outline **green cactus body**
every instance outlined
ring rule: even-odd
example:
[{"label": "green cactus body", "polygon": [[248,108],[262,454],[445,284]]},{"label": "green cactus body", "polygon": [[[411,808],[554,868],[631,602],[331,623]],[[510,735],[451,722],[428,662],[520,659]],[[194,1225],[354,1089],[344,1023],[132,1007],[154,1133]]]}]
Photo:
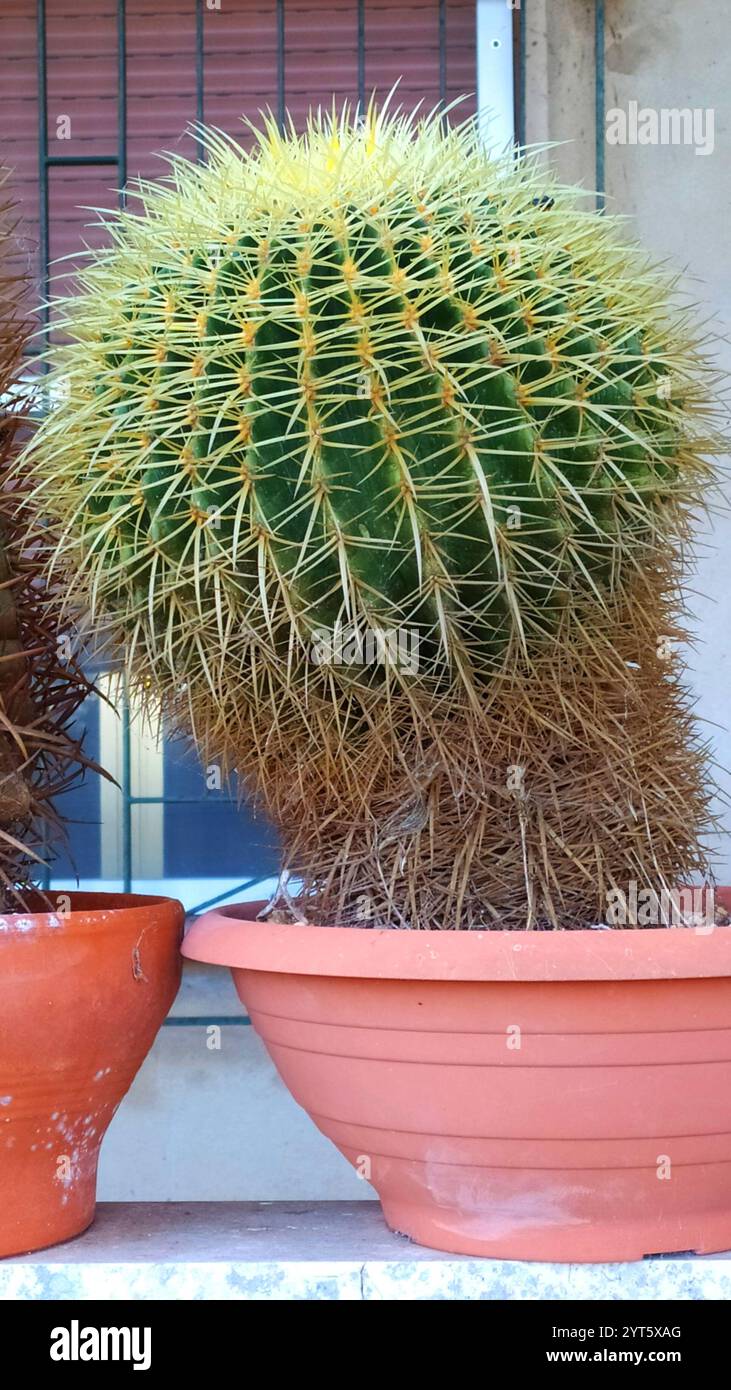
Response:
[{"label": "green cactus body", "polygon": [[[250,156],[214,136],[206,169],[176,163],[172,187],[143,190],[142,214],[120,214],[115,250],[98,257],[68,315],[72,344],[60,351],[57,368],[71,388],[33,444],[48,506],[63,519],[80,578],[98,611],[144,638],[150,668],[218,686],[232,670],[245,682],[265,662],[291,690],[292,668],[319,628],[410,628],[420,637],[418,685],[431,689],[458,683],[483,691],[510,659],[529,660],[581,603],[616,593],[697,488],[702,474],[688,401],[697,393],[691,347],[677,351],[653,276],[618,243],[613,228],[578,210],[536,166],[491,164],[469,128],[450,132],[371,112],[363,124],[314,121],[306,137],[282,139],[270,126]],[[337,690],[355,678],[350,669],[331,673]],[[388,661],[370,680],[389,679]]]}]

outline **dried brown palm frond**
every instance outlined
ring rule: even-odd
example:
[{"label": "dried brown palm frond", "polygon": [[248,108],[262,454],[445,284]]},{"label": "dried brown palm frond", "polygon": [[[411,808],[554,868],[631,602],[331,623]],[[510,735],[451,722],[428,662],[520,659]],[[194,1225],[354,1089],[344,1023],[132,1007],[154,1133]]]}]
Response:
[{"label": "dried brown palm frond", "polygon": [[91,687],[72,652],[61,625],[58,597],[40,578],[48,562],[49,538],[39,521],[28,533],[27,512],[22,537],[16,520],[20,489],[16,479],[10,486],[8,476],[20,436],[30,428],[28,384],[24,380],[22,351],[31,330],[22,307],[27,286],[22,277],[6,272],[14,231],[13,203],[7,192],[7,176],[0,171],[0,911],[25,907],[40,865],[48,862],[53,842],[64,831],[53,799],[76,782],[87,763],[78,740],[69,730],[70,721]]}]

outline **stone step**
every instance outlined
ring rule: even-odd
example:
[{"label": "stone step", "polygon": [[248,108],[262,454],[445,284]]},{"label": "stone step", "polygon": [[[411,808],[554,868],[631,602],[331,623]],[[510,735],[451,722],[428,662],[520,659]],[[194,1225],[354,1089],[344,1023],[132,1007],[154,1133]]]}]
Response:
[{"label": "stone step", "polygon": [[731,1254],[656,1256],[632,1264],[572,1265],[504,1261],[453,1256],[421,1247],[388,1231],[376,1202],[281,1202],[101,1203],[93,1226],[78,1239],[46,1250],[0,1261],[0,1300],[319,1300],[725,1300],[731,1298]]}]

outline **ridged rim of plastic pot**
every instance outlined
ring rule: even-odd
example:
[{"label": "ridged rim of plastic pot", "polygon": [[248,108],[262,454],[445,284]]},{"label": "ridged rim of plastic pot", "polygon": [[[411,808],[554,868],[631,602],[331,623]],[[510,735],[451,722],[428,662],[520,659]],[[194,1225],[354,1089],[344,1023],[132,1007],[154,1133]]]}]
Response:
[{"label": "ridged rim of plastic pot", "polygon": [[[408,931],[345,927],[322,927],[254,921],[264,902],[243,902],[210,911],[192,923],[181,949],[187,958],[211,964],[258,971],[319,976],[391,979],[488,981],[600,981],[722,977],[731,975],[731,927],[715,926],[710,929],[653,927],[553,932],[531,931]],[[716,889],[717,896],[729,900],[729,889]]]},{"label": "ridged rim of plastic pot", "polygon": [[183,905],[176,899],[163,895],[150,895],[103,892],[53,890],[45,896],[59,898],[70,903],[70,909],[55,912],[43,910],[0,914],[0,945],[4,939],[17,938],[31,931],[35,939],[40,935],[57,935],[61,929],[71,929],[75,933],[113,930],[115,924],[124,922],[125,928],[139,924],[140,930],[149,925],[151,908],[157,915],[166,909],[182,923],[184,916]]}]

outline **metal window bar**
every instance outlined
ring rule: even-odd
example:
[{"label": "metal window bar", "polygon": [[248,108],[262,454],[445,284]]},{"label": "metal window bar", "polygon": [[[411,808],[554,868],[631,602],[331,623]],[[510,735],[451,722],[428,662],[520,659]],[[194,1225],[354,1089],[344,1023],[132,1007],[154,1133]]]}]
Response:
[{"label": "metal window bar", "polygon": [[595,0],[595,176],[596,196],[595,207],[597,212],[603,212],[605,205],[605,19],[605,0]]},{"label": "metal window bar", "polygon": [[358,101],[361,112],[365,112],[366,102],[366,75],[365,0],[357,0],[357,54],[358,76]]},{"label": "metal window bar", "polygon": [[447,69],[446,0],[438,0],[438,31],[439,53],[439,100],[442,107],[446,106],[447,84]]},{"label": "metal window bar", "polygon": [[516,20],[518,27],[518,85],[516,119],[517,153],[526,147],[526,80],[527,58],[526,38],[527,32],[526,13],[529,0],[523,0],[520,6],[516,11]]},{"label": "metal window bar", "polygon": [[284,132],[286,111],[285,76],[285,0],[277,0],[277,120],[280,131]]},{"label": "metal window bar", "polygon": [[[204,106],[205,53],[204,40],[204,0],[195,0],[196,8],[196,59],[195,74],[196,96],[196,120],[200,126],[205,120]],[[197,159],[199,163],[203,163],[205,159],[205,152],[203,144],[198,140],[197,145]]]}]

